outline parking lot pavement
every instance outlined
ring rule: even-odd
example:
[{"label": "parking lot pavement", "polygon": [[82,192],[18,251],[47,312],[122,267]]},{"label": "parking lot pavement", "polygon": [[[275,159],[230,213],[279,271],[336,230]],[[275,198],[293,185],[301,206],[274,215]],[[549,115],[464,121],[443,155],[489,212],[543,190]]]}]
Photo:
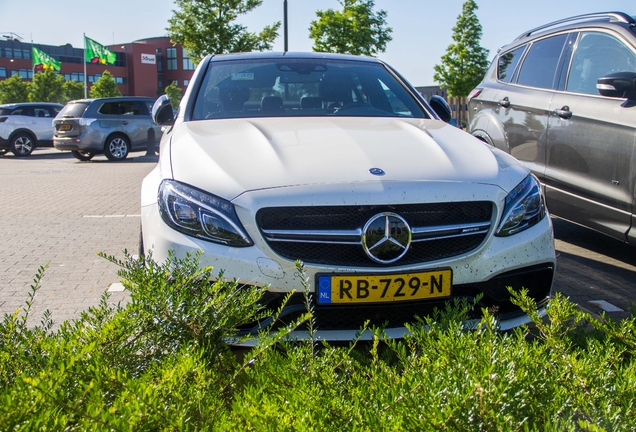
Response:
[{"label": "parking lot pavement", "polygon": [[[111,287],[110,303],[125,302],[128,294],[116,290],[118,267],[97,255],[100,251],[123,259],[123,249],[137,254],[140,217],[140,188],[142,179],[156,166],[157,157],[146,157],[144,153],[133,153],[123,162],[114,163],[99,155],[89,162],[79,162],[68,153],[54,150],[36,150],[30,158],[16,158],[11,155],[0,157],[0,190],[2,201],[0,216],[0,315],[13,312],[24,304],[35,274],[40,266],[49,264],[41,283],[41,288],[33,307],[33,316],[38,320],[44,310],[49,309],[56,323],[78,317],[81,311],[97,304],[102,294]],[[622,309],[606,313],[615,319],[629,316],[630,302],[636,304],[636,249],[584,228],[553,217],[558,255],[554,288],[590,312],[598,313],[605,309]]]},{"label": "parking lot pavement", "polygon": [[[56,323],[78,316],[81,311],[98,303],[101,296],[110,284],[118,282],[118,267],[97,255],[100,251],[123,259],[123,248],[137,254],[140,217],[140,187],[142,179],[156,166],[157,156],[146,157],[144,153],[132,153],[127,160],[117,163],[108,162],[104,156],[97,156],[90,162],[78,162],[70,153],[53,150],[36,150],[30,158],[16,158],[11,155],[0,157],[0,186],[3,209],[0,213],[0,315],[13,312],[24,304],[35,274],[40,266],[48,264],[33,309],[33,316],[38,318],[45,309],[49,309]],[[110,300],[115,303],[126,299],[126,292],[113,292]]]}]

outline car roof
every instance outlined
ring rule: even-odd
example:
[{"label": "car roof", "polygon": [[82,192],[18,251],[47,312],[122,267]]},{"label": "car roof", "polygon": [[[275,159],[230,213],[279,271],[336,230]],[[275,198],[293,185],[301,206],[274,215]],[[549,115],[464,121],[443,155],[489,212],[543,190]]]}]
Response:
[{"label": "car roof", "polygon": [[238,53],[220,54],[208,56],[212,62],[216,61],[233,60],[267,59],[309,59],[361,61],[373,63],[381,63],[378,59],[370,57],[346,54],[329,53],[319,52],[277,52],[267,51],[265,52],[256,52]]},{"label": "car roof", "polygon": [[140,96],[121,96],[117,97],[95,98],[82,99],[74,100],[68,102],[68,104],[75,103],[84,103],[89,104],[96,101],[114,101],[129,100],[152,101],[154,102],[155,98]]},{"label": "car roof", "polygon": [[59,107],[63,107],[64,105],[58,103],[48,102],[22,102],[20,103],[19,103],[0,104],[0,108],[6,108],[11,109],[20,107],[33,106],[46,106]]},{"label": "car roof", "polygon": [[524,32],[512,41],[499,49],[499,52],[507,51],[508,49],[548,35],[553,34],[558,32],[589,28],[593,27],[598,28],[619,29],[623,30],[636,28],[636,17],[627,14],[622,12],[608,11],[572,16],[542,25]]}]

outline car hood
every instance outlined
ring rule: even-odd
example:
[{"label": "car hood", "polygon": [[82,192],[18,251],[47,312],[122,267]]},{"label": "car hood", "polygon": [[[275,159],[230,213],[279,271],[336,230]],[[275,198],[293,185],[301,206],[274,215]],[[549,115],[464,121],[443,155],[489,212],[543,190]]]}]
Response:
[{"label": "car hood", "polygon": [[[486,145],[459,129],[436,120],[385,118],[320,117],[297,118],[261,118],[195,121],[178,123],[171,132],[170,157],[173,178],[227,199],[232,199],[247,191],[303,185],[346,184],[362,182],[403,182],[416,181],[484,183],[499,186],[507,192],[516,186],[529,172],[513,158]],[[380,168],[384,174],[376,176],[369,171],[373,168]]]}]

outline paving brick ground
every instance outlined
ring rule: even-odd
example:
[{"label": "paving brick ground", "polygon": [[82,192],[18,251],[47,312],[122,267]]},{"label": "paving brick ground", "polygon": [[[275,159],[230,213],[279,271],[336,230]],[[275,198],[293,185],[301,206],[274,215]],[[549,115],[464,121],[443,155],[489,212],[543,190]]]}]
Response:
[{"label": "paving brick ground", "polygon": [[[0,193],[2,209],[0,213],[0,315],[13,312],[23,305],[34,275],[40,266],[48,264],[34,308],[34,317],[39,317],[46,308],[50,310],[56,323],[77,317],[82,310],[98,303],[101,296],[112,283],[118,283],[117,266],[96,255],[98,251],[123,258],[123,249],[137,252],[140,207],[139,198],[141,181],[156,165],[157,157],[145,157],[145,153],[133,153],[125,162],[113,163],[99,155],[89,163],[76,161],[70,154],[51,150],[37,150],[32,157],[20,159],[10,154],[0,158]],[[610,312],[610,316],[620,318],[628,316],[630,302],[636,304],[636,249],[589,230],[555,218],[554,222],[558,260],[557,276],[554,287],[587,310],[599,313],[600,309],[588,301],[603,300],[621,308],[626,312]],[[109,300],[114,303],[127,300],[126,292],[112,292]]]}]

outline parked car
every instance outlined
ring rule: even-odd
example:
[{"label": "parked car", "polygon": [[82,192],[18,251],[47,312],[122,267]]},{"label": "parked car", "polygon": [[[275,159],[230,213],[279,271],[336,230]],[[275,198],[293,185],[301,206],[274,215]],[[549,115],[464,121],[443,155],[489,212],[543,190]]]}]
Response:
[{"label": "parked car", "polygon": [[53,140],[52,121],[64,105],[54,103],[16,103],[0,105],[0,155],[4,155],[10,150],[17,157],[29,156],[36,147],[53,147]]},{"label": "parked car", "polygon": [[608,12],[571,17],[527,31],[512,42],[500,49],[483,80],[470,96],[469,109],[470,120],[468,131],[489,144],[510,153],[530,168],[543,184],[548,208],[551,213],[594,229],[625,242],[636,244],[635,216],[636,118],[636,19],[624,13]]},{"label": "parked car", "polygon": [[[456,299],[477,300],[477,311],[488,307],[498,318],[502,330],[528,322],[527,316],[511,302],[507,287],[524,288],[542,309],[550,295],[555,265],[555,252],[550,218],[546,214],[538,181],[526,168],[508,154],[486,146],[474,137],[440,120],[437,114],[397,72],[378,59],[322,53],[254,53],[208,56],[200,62],[175,118],[166,95],[159,98],[152,109],[155,122],[166,127],[161,143],[162,159],[142,183],[141,253],[152,252],[153,261],[164,262],[172,250],[177,258],[202,250],[201,262],[242,283],[269,287],[262,301],[274,312],[289,292],[297,290],[280,314],[282,323],[304,310],[301,275],[296,271],[295,260],[302,260],[310,285],[319,337],[331,340],[351,339],[367,319],[373,325],[385,325],[388,336],[401,338],[406,332],[405,325]],[[444,117],[450,120],[450,109],[437,100],[436,105]],[[257,333],[259,325],[241,329],[247,334]],[[293,335],[306,337],[303,329]]]},{"label": "parked car", "polygon": [[54,136],[53,142],[56,149],[61,150],[71,150],[73,155],[79,160],[86,161],[91,159],[97,154],[103,153],[109,160],[116,161],[125,159],[131,151],[144,150],[162,135],[161,128],[153,123],[150,112],[155,99],[143,97],[117,97],[113,98],[83,99],[69,102],[60,112],[53,122]]}]

